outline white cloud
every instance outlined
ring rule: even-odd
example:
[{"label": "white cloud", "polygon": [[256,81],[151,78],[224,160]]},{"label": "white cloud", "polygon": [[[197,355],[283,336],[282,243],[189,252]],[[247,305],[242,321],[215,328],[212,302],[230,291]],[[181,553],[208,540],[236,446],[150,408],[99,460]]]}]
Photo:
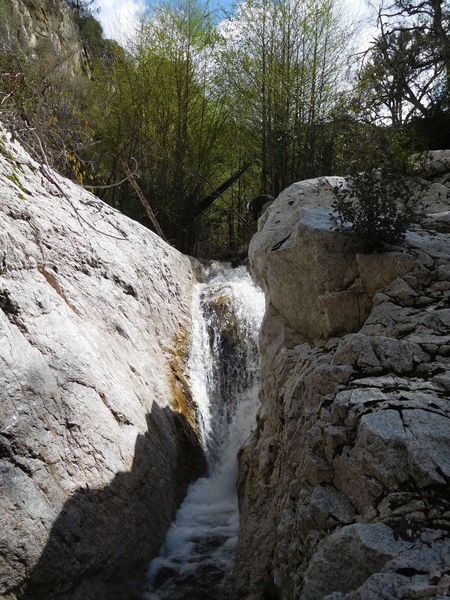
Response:
[{"label": "white cloud", "polygon": [[344,0],[342,4],[345,13],[353,24],[353,26],[356,30],[356,46],[359,51],[363,51],[366,50],[372,40],[377,35],[376,20],[376,13],[375,4],[366,0]]},{"label": "white cloud", "polygon": [[[141,17],[147,8],[146,0],[95,0],[94,5],[101,10],[96,16],[103,28],[105,37],[116,39],[122,46],[128,46],[139,23]],[[337,5],[341,5],[343,10],[355,26],[357,22],[358,36],[357,48],[365,49],[376,32],[375,23],[375,12],[369,0],[338,0]],[[221,5],[227,5],[231,0],[222,0]]]},{"label": "white cloud", "polygon": [[105,37],[115,39],[122,45],[127,46],[129,41],[133,36],[139,23],[140,17],[145,11],[146,7],[145,0],[95,0],[95,7],[100,9],[96,17],[102,25]]}]

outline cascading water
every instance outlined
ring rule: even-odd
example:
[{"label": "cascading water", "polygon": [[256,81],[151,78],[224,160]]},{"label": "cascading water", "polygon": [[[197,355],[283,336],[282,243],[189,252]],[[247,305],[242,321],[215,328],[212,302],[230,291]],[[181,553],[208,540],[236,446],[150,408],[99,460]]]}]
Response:
[{"label": "cascading water", "polygon": [[230,582],[239,523],[236,487],[237,471],[237,452],[255,424],[255,418],[258,407],[258,362],[257,337],[264,310],[264,294],[255,285],[244,267],[235,268],[215,263],[207,271],[204,282],[196,285],[192,312],[193,318],[190,354],[187,367],[192,395],[197,407],[197,418],[209,466],[209,475],[198,480],[190,488],[168,532],[159,557],[152,561],[149,571],[149,589],[144,595],[145,600],[198,600],[216,598],[226,600],[230,593]]}]

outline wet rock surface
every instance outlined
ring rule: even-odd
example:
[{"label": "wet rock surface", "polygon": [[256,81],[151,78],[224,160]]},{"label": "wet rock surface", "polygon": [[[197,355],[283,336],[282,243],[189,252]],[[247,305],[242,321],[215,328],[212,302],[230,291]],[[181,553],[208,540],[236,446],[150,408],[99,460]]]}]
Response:
[{"label": "wet rock surface", "polygon": [[205,274],[203,281],[195,286],[192,313],[194,317],[192,340],[187,365],[187,375],[199,413],[199,422],[209,467],[208,476],[197,480],[191,487],[167,535],[159,556],[150,565],[145,600],[203,600],[215,598],[229,600],[231,592],[231,578],[239,525],[239,518],[236,488],[238,449],[248,437],[258,408],[258,364],[257,337],[264,310],[264,299],[261,290],[255,286],[245,268],[233,269],[230,265],[214,263]]},{"label": "wet rock surface", "polygon": [[0,129],[0,363],[1,391],[0,414],[0,482],[2,499],[0,510],[0,596],[7,598],[128,598],[132,588],[125,580],[143,575],[151,559],[155,556],[190,482],[205,471],[205,459],[200,444],[185,416],[174,411],[172,360],[174,345],[180,334],[189,335],[192,276],[190,261],[146,229],[101,202],[88,192],[53,173],[48,179],[38,165]]},{"label": "wet rock surface", "polygon": [[233,591],[235,599],[365,600],[450,597],[450,418],[449,395],[450,348],[450,239],[448,233],[449,188],[442,169],[450,173],[449,154],[439,153],[439,164],[430,167],[430,177],[444,177],[445,190],[426,191],[429,216],[407,236],[405,242],[379,255],[364,255],[356,240],[331,228],[328,215],[333,182],[329,178],[298,183],[284,192],[261,219],[259,232],[251,243],[251,266],[265,290],[268,304],[260,338],[262,380],[260,426],[249,444],[241,450],[239,484],[241,524]]},{"label": "wet rock surface", "polygon": [[220,423],[225,419],[229,424],[236,412],[240,397],[246,390],[248,386],[248,379],[245,375],[248,368],[249,353],[257,364],[257,352],[256,348],[249,347],[249,339],[250,331],[249,324],[239,313],[239,307],[236,303],[231,290],[227,285],[216,285],[212,290],[208,290],[208,296],[203,296],[203,307],[211,350],[215,359],[213,379],[215,388],[212,393],[217,397],[221,397],[223,401],[212,407],[216,412],[212,419],[213,424],[216,422]]}]

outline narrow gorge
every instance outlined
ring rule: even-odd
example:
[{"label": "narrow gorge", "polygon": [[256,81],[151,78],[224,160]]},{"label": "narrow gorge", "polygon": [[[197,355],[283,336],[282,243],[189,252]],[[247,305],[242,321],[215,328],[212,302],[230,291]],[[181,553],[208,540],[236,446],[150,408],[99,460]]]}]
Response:
[{"label": "narrow gorge", "polygon": [[168,533],[159,557],[152,561],[149,572],[150,590],[144,597],[150,600],[176,600],[220,598],[224,600],[230,597],[232,571],[239,527],[239,518],[236,488],[238,450],[255,427],[258,407],[258,377],[259,373],[257,342],[259,328],[264,312],[264,298],[262,292],[252,282],[245,267],[233,268],[213,263],[209,269],[202,269],[201,283],[195,287],[193,309],[193,337],[188,360],[187,373],[198,412],[201,436],[208,463],[208,476],[200,479],[191,487]]},{"label": "narrow gorge", "polygon": [[264,296],[244,268],[217,263],[203,264],[180,254],[150,231],[115,211],[78,186],[39,165],[1,129],[0,161],[1,249],[1,352],[4,401],[1,406],[1,487],[3,495],[1,517],[0,596],[8,599],[127,598],[174,599],[229,598],[239,519],[236,487],[238,450],[257,423],[259,367],[257,338],[264,311]]},{"label": "narrow gorge", "polygon": [[427,214],[402,243],[368,254],[364,242],[347,231],[338,231],[330,216],[336,177],[298,182],[284,191],[262,216],[250,247],[250,270],[262,289],[257,287],[245,267],[199,262],[183,255],[146,228],[119,213],[82,188],[37,163],[2,129],[0,133],[0,350],[2,389],[0,445],[1,449],[0,597],[7,599],[144,600],[365,600],[450,597],[450,411],[450,226],[449,195],[450,152],[431,152],[420,176],[423,185],[416,190]]}]

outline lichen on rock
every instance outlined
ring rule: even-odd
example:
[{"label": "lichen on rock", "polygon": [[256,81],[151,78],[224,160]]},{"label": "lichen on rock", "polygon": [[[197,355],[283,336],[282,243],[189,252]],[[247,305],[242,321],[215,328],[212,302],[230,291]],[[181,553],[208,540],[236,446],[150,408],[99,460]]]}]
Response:
[{"label": "lichen on rock", "polygon": [[169,352],[169,367],[170,365],[169,379],[172,392],[171,407],[177,412],[183,415],[194,430],[199,433],[195,403],[192,397],[186,366],[188,361],[190,346],[190,330],[185,330],[175,334],[171,350]]}]

